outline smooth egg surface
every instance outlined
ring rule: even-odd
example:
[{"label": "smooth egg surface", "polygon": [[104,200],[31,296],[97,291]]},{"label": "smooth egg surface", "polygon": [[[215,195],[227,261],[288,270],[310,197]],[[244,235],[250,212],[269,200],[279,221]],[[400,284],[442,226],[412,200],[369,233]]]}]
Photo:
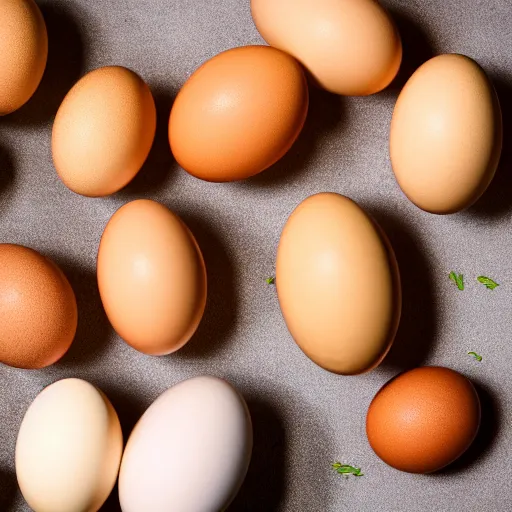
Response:
[{"label": "smooth egg surface", "polygon": [[369,443],[377,455],[389,465],[402,471],[414,473],[429,473],[442,469],[463,454],[473,441],[478,431],[481,413],[479,397],[473,385],[466,377],[451,369],[439,367],[420,367],[404,373],[390,381],[377,393],[368,410],[366,427]]},{"label": "smooth egg surface", "polygon": [[48,51],[48,40],[46,26],[40,10],[33,0],[0,0],[0,116],[8,114],[18,109],[28,101],[37,89],[44,73],[47,61]]},{"label": "smooth egg surface", "polygon": [[411,77],[400,94],[393,113],[390,135],[390,154],[392,166],[398,183],[407,197],[420,208],[428,212],[439,214],[454,213],[470,206],[483,194],[492,180],[499,161],[502,144],[502,121],[500,105],[493,86],[483,69],[474,61],[466,56],[455,54],[445,54],[433,58],[421,66]]},{"label": "smooth egg surface", "polygon": [[97,512],[110,494],[116,482],[123,449],[123,441],[121,427],[116,413],[106,396],[90,383],[79,379],[63,379],[47,387],[38,395],[25,414],[18,436],[16,447],[16,472],[19,485],[25,499],[34,512]]},{"label": "smooth egg surface", "polygon": [[291,54],[301,62],[319,85],[332,93],[353,96],[367,95],[375,93],[387,87],[396,75],[399,69],[402,57],[402,48],[400,36],[391,18],[385,9],[376,0],[251,0],[252,15],[257,29],[268,44]]},{"label": "smooth egg surface", "polygon": [[94,197],[110,195],[127,185],[139,171],[148,156],[154,139],[156,128],[156,109],[150,89],[144,81],[134,72],[126,68],[118,66],[111,66],[97,69],[87,74],[71,89],[60,106],[55,119],[52,135],[52,151],[54,164],[59,176],[66,186],[78,194]]},{"label": "smooth egg surface", "polygon": [[126,204],[115,213],[107,224],[100,242],[97,263],[97,273],[100,295],[107,315],[115,330],[126,342],[143,353],[154,355],[164,355],[178,350],[191,338],[198,326],[205,308],[207,288],[205,266],[201,252],[192,234],[181,219],[162,204],[149,200],[137,200]]},{"label": "smooth egg surface", "polygon": [[45,367],[56,362],[67,352],[74,338],[77,327],[77,306],[74,293],[66,277],[56,264],[34,250],[23,246],[11,244],[0,244],[0,336],[0,362],[17,368],[34,369]]},{"label": "smooth egg surface", "polygon": [[206,62],[193,74],[180,91],[173,106],[169,121],[169,138],[171,149],[178,163],[191,174],[206,181],[223,182],[244,179],[263,171],[282,157],[290,148],[302,129],[306,117],[309,101],[307,84],[302,68],[296,60],[281,51],[264,46],[248,46],[233,49],[223,52]]},{"label": "smooth egg surface", "polygon": [[119,478],[119,494],[122,512],[219,512],[225,510],[236,494],[244,479],[250,462],[253,439],[251,418],[244,400],[238,392],[224,380],[207,376],[202,376],[183,381],[165,392],[149,407],[135,427],[129,439],[123,456]]},{"label": "smooth egg surface", "polygon": [[398,326],[401,309],[401,293],[399,273],[394,253],[383,231],[353,200],[335,193],[320,193],[307,198],[294,210],[283,229],[277,253],[276,284],[280,306],[289,331],[299,346],[308,357],[325,369],[340,374],[358,374],[372,369],[382,361],[391,346]]}]

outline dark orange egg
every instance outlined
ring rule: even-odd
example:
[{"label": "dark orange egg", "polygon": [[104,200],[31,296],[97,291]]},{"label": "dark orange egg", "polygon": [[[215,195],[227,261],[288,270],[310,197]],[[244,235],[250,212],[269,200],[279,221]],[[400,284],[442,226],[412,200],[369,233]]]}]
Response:
[{"label": "dark orange egg", "polygon": [[77,307],[74,293],[67,279],[61,270],[51,261],[32,249],[12,244],[0,244],[0,362],[15,367],[29,369],[41,368],[54,363],[64,355],[73,341],[77,326]]},{"label": "dark orange egg", "polygon": [[383,386],[374,398],[368,410],[366,426],[369,443],[375,452],[384,462],[399,470],[414,473],[429,473],[442,469],[463,454],[473,441],[479,428],[481,411],[479,397],[473,385],[466,377],[451,369],[439,367],[422,367],[403,373]]},{"label": "dark orange egg", "polygon": [[280,159],[289,150],[301,131],[306,118],[308,107],[308,89],[306,79],[301,65],[289,55],[279,50],[265,46],[247,46],[232,49],[219,54],[202,65],[186,82],[174,102],[169,121],[169,140],[172,151],[178,163],[190,174],[206,181],[223,182],[245,179],[266,169]]}]

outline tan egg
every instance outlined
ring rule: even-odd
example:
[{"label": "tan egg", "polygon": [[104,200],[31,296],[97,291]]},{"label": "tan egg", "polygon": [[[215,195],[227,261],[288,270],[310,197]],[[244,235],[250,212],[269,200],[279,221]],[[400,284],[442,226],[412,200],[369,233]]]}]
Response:
[{"label": "tan egg", "polygon": [[263,38],[272,46],[288,52],[300,61],[311,74],[319,85],[332,93],[353,96],[369,95],[377,92],[388,86],[398,72],[402,57],[402,48],[400,36],[391,18],[384,8],[376,0],[251,0],[252,15],[256,26]]},{"label": "tan egg", "polygon": [[368,410],[366,426],[369,443],[378,456],[389,465],[399,470],[414,473],[430,473],[441,469],[457,459],[471,445],[479,428],[481,412],[479,397],[471,382],[458,372],[443,367],[422,367],[404,373],[389,382],[377,393]]},{"label": "tan egg", "polygon": [[51,261],[32,249],[17,245],[7,244],[0,244],[0,324],[2,328],[0,334],[0,362],[17,368],[34,369],[45,367],[54,363],[66,353],[74,338],[77,326],[77,307],[74,292],[62,271]]},{"label": "tan egg", "polygon": [[46,26],[42,15],[34,0],[0,0],[0,116],[8,114],[18,109],[28,101],[37,89],[41,80],[46,66],[48,51],[48,40]]},{"label": "tan egg", "polygon": [[171,353],[185,345],[195,332],[204,312],[206,300],[206,270],[201,252],[192,234],[180,218],[163,205],[150,200],[137,200],[124,205],[112,216],[105,229],[99,247],[97,266],[97,273],[100,295],[107,315],[115,330],[126,342],[139,351],[152,355],[163,355]]},{"label": "tan egg", "polygon": [[390,348],[397,330],[401,309],[401,293],[398,267],[392,248],[380,227],[352,200],[334,193],[321,193],[307,198],[294,211],[284,227],[278,248],[276,270],[276,283],[279,301],[286,324],[296,342],[306,355],[320,366],[335,373],[349,375],[369,371],[380,363]]},{"label": "tan egg", "polygon": [[150,89],[144,81],[134,72],[123,67],[113,66],[96,69],[84,76],[69,92],[58,110],[53,127],[52,140],[53,161],[59,176],[66,186],[76,193],[91,197],[106,196],[118,191],[130,182],[140,170],[148,155],[154,139],[156,128],[156,109]]},{"label": "tan egg", "polygon": [[65,379],[56,382],[45,388],[35,399],[26,412],[21,425],[16,444],[16,474],[20,488],[25,499],[34,512],[97,512],[109,496],[116,482],[123,449],[123,438],[119,419],[108,398],[97,388],[88,382],[78,379]]},{"label": "tan egg", "polygon": [[308,110],[308,87],[300,64],[288,55],[275,49],[264,46],[247,46],[226,51],[206,62],[193,74],[180,91],[173,106],[169,121],[169,138],[171,149],[178,163],[189,173],[206,181],[223,182],[244,179],[263,171],[281,158],[290,148],[302,129]]},{"label": "tan egg", "polygon": [[431,213],[442,214],[454,213],[470,206],[483,194],[492,180],[498,164],[502,145],[502,119],[498,98],[491,82],[481,67],[473,60],[462,55],[448,54],[435,57],[423,64],[411,77],[400,94],[395,107],[391,124],[390,141],[390,154],[392,166],[398,183],[408,198],[420,208]]}]

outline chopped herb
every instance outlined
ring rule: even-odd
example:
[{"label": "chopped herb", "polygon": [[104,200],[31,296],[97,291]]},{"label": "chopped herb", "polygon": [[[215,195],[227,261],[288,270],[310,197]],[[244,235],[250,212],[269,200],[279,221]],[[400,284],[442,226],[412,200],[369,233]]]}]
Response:
[{"label": "chopped herb", "polygon": [[479,276],[477,279],[480,283],[485,285],[488,289],[493,290],[498,286],[500,285],[488,277],[483,276]]},{"label": "chopped herb", "polygon": [[354,467],[346,464],[342,464],[338,462],[332,464],[332,468],[339,474],[347,475],[351,474],[355,476],[364,476],[364,474],[362,473],[360,468]]},{"label": "chopped herb", "polygon": [[477,353],[470,351],[472,352],[468,352],[468,355],[473,356],[475,360],[479,361],[480,363],[482,360],[482,356],[477,354]]},{"label": "chopped herb", "polygon": [[275,283],[275,277],[270,277],[266,279],[266,283],[270,285],[276,284]]},{"label": "chopped herb", "polygon": [[454,271],[450,272],[449,277],[457,286],[460,291],[464,290],[464,287],[463,274],[459,274],[457,275]]}]

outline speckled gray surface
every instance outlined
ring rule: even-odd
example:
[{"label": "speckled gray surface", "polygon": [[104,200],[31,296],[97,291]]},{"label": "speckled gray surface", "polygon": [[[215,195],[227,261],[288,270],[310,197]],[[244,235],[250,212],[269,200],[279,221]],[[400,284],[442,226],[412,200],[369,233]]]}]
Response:
[{"label": "speckled gray surface", "polygon": [[[512,308],[511,226],[512,206],[512,5],[509,0],[386,0],[399,25],[405,43],[405,63],[400,77],[388,91],[369,98],[341,99],[313,91],[310,114],[303,134],[285,159],[270,170],[244,183],[208,184],[187,175],[173,161],[166,142],[166,119],[176,91],[202,61],[229,47],[262,42],[250,18],[249,0],[119,0],[106,2],[86,0],[40,0],[50,35],[50,61],[43,83],[33,100],[16,114],[0,119],[0,241],[27,244],[60,262],[77,294],[80,315],[78,336],[66,358],[51,368],[33,372],[0,367],[0,511],[28,511],[16,487],[13,460],[17,431],[26,408],[43,386],[70,375],[86,379],[103,388],[117,409],[126,435],[145,408],[166,388],[187,377],[206,373],[224,377],[236,384],[248,399],[255,427],[255,446],[252,465],[245,484],[230,511],[351,511],[370,512],[473,511],[507,512],[512,510],[512,424],[510,420],[512,392],[510,312]],[[265,278],[272,274],[280,231],[291,211],[302,199],[317,191],[336,191],[352,197],[373,212],[390,236],[401,266],[404,291],[403,319],[396,344],[382,366],[367,375],[347,378],[327,373],[310,362],[294,344],[282,320],[274,288],[265,284]],[[505,150],[497,177],[483,199],[468,212],[440,218],[420,211],[405,199],[394,180],[388,160],[388,126],[398,90],[412,70],[434,52],[462,52],[476,59],[494,78],[505,116]],[[141,355],[123,343],[112,331],[102,311],[95,282],[95,256],[102,231],[111,214],[123,203],[141,196],[161,201],[183,216],[198,239],[208,264],[210,292],[206,315],[197,335],[183,350],[172,356],[157,359]],[[90,199],[71,194],[57,179],[50,156],[51,119],[66,91],[85,71],[107,64],[128,65],[148,81],[156,97],[160,119],[157,140],[147,165],[133,183],[112,198]],[[454,467],[434,476],[413,476],[389,468],[372,453],[364,432],[366,408],[379,387],[399,371],[421,364],[440,364],[462,371],[477,384],[483,403],[483,426],[475,445]],[[328,464],[336,459],[363,467],[365,477],[345,479],[333,475]],[[452,268],[466,275],[467,289],[460,293],[446,277]],[[481,273],[496,278],[502,285],[492,293],[473,279]],[[103,510],[120,510],[114,493]],[[480,365],[465,353],[473,349],[484,356]]]}]

